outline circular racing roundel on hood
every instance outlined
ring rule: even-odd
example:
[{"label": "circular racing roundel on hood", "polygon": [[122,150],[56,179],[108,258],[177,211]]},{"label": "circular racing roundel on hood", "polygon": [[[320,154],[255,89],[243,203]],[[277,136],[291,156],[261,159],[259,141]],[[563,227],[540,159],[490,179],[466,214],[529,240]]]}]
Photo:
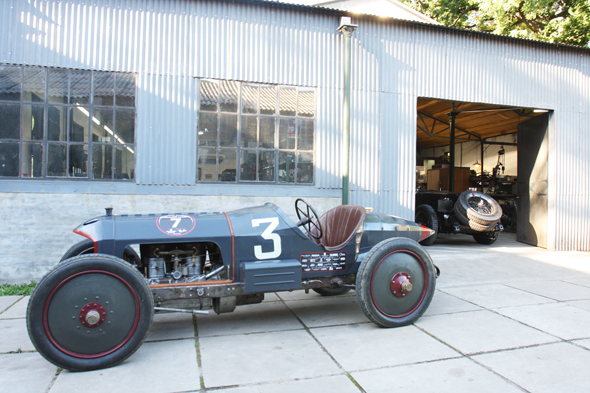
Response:
[{"label": "circular racing roundel on hood", "polygon": [[187,234],[191,232],[194,228],[196,224],[194,217],[186,215],[165,215],[157,218],[156,223],[159,230],[165,234],[171,236],[182,236]]}]

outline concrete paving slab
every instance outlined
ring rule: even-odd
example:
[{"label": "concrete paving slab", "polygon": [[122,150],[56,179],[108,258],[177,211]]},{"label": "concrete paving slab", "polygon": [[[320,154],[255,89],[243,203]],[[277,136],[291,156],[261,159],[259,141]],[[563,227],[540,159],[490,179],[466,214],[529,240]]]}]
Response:
[{"label": "concrete paving slab", "polygon": [[574,340],[571,342],[577,345],[581,346],[587,349],[590,349],[590,339],[585,339],[581,340]]},{"label": "concrete paving slab", "polygon": [[307,327],[312,327],[327,326],[370,322],[359,307],[356,296],[339,296],[337,297],[325,297],[321,299],[313,300],[307,300],[291,301],[287,303],[292,312],[296,314]]},{"label": "concrete paving slab", "polygon": [[461,312],[481,310],[481,307],[478,306],[441,291],[437,290],[430,305],[422,316],[447,314]]},{"label": "concrete paving slab", "polygon": [[274,393],[278,392],[285,393],[320,392],[356,393],[360,391],[353,382],[346,376],[342,375],[337,376],[323,377],[304,380],[292,381],[260,385],[248,386],[235,388],[225,389],[221,392],[228,393]]},{"label": "concrete paving slab", "polygon": [[301,324],[282,302],[264,302],[260,304],[238,306],[234,312],[222,314],[218,315],[211,311],[209,315],[197,315],[197,325],[199,337],[266,332],[299,329],[304,329]]},{"label": "concrete paving slab", "polygon": [[28,336],[25,319],[8,319],[6,320],[0,320],[0,353],[4,353],[20,351],[34,351],[35,349]]},{"label": "concrete paving slab", "polygon": [[590,338],[590,311],[584,310],[566,303],[555,303],[549,304],[501,309],[497,312],[548,333],[564,339]]},{"label": "concrete paving slab", "polygon": [[341,374],[341,370],[310,335],[307,331],[302,330],[264,333],[254,334],[199,338],[205,388],[269,382],[276,382],[297,379],[303,379]]},{"label": "concrete paving slab", "polygon": [[452,295],[485,308],[492,309],[498,308],[547,303],[555,302],[555,300],[533,294],[501,284],[491,284],[489,285],[483,285],[462,287],[450,288],[446,288],[444,291]]},{"label": "concrete paving slab", "polygon": [[590,351],[580,348],[568,343],[557,343],[548,345],[474,356],[474,360],[479,362],[530,392],[537,393],[545,393],[564,392],[573,393],[577,392],[584,393],[588,392],[589,386],[587,372],[590,361]]},{"label": "concrete paving slab", "polygon": [[12,392],[43,393],[47,391],[57,371],[57,367],[46,361],[42,356],[37,353],[21,353],[15,354],[0,355],[0,390],[7,393]]},{"label": "concrete paving slab", "polygon": [[144,343],[135,354],[118,366],[106,369],[74,373],[66,371],[62,371],[56,380],[50,392],[55,393],[77,393],[88,390],[89,386],[98,387],[100,391],[111,392],[138,392],[163,393],[185,391],[195,391],[200,389],[200,376],[197,361],[197,353],[193,340],[177,340],[173,341]]},{"label": "concrete paving slab", "polygon": [[465,354],[493,351],[556,341],[556,338],[487,310],[423,317],[414,324]]},{"label": "concrete paving slab", "polygon": [[0,296],[0,319],[4,318],[3,317],[2,314],[7,308],[11,306],[15,303],[20,299],[23,297],[21,296]]},{"label": "concrete paving slab", "polygon": [[152,327],[145,341],[155,341],[186,338],[194,338],[195,336],[194,324],[193,323],[192,314],[184,313],[163,313],[154,315]]},{"label": "concrete paving slab", "polygon": [[275,293],[265,293],[264,299],[263,302],[274,302],[279,301],[281,300],[277,294]]},{"label": "concrete paving slab", "polygon": [[377,327],[374,323],[310,329],[310,331],[343,368],[349,372],[419,362],[450,358],[460,356],[457,352],[411,325],[399,328],[387,329]]},{"label": "concrete paving slab", "polygon": [[542,281],[510,283],[506,285],[516,288],[535,294],[559,301],[580,300],[590,299],[590,288],[566,282],[564,281],[553,280],[549,281]]},{"label": "concrete paving slab", "polygon": [[26,313],[27,307],[29,300],[29,296],[23,297],[7,309],[0,315],[0,319],[21,318],[26,318]]},{"label": "concrete paving slab", "polygon": [[522,390],[498,376],[466,358],[462,358],[411,365],[352,373],[352,376],[367,393],[391,393],[392,391],[430,393],[457,393],[461,392],[494,393],[500,392],[505,393],[522,393]]},{"label": "concrete paving slab", "polygon": [[582,300],[578,301],[575,301],[567,302],[569,305],[580,308],[587,311],[590,311],[590,300]]},{"label": "concrete paving slab", "polygon": [[586,287],[590,287],[590,277],[571,277],[573,278],[568,278],[563,280],[563,281],[582,286]]}]

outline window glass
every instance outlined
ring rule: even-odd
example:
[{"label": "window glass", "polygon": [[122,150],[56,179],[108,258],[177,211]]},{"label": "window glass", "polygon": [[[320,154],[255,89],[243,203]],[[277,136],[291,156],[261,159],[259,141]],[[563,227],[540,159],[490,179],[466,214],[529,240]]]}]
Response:
[{"label": "window glass", "polygon": [[45,85],[46,87],[45,78],[45,69],[39,68],[29,67],[25,67],[23,71],[23,101],[39,102],[43,102],[45,98]]},{"label": "window glass", "polygon": [[297,176],[297,183],[309,184],[313,183],[313,154],[309,153],[302,153],[298,153]]},{"label": "window glass", "polygon": [[216,159],[216,149],[200,148],[198,150],[198,172],[197,176],[199,181],[216,181],[215,176],[217,172]]},{"label": "window glass", "polygon": [[87,71],[72,71],[70,75],[70,104],[86,105],[90,103],[91,73]]},{"label": "window glass", "polygon": [[295,154],[291,152],[279,152],[279,183],[294,183],[295,179]]},{"label": "window glass", "polygon": [[259,157],[258,171],[259,177],[259,181],[266,182],[275,181],[275,151],[261,151]]},{"label": "window glass", "polygon": [[299,88],[298,105],[298,112],[299,116],[306,117],[314,117],[315,111],[315,93],[313,89],[303,88]]},{"label": "window glass", "polygon": [[78,106],[70,109],[70,131],[69,135],[70,141],[75,142],[88,142],[88,131],[90,119],[89,118],[89,108],[85,107]]},{"label": "window glass", "polygon": [[220,146],[227,147],[237,147],[237,115],[232,115],[222,114],[220,117],[219,140]]},{"label": "window glass", "polygon": [[6,104],[0,103],[0,139],[20,139],[20,112],[21,108],[19,104]]},{"label": "window glass", "polygon": [[297,100],[297,89],[293,87],[280,87],[280,116],[296,116]]},{"label": "window glass", "polygon": [[114,86],[115,78],[113,73],[105,72],[94,72],[94,95],[93,99],[95,105],[112,106],[114,102],[113,98],[114,96]]},{"label": "window glass", "polygon": [[218,181],[225,182],[236,182],[237,164],[236,150],[224,149],[220,149],[219,160],[219,176]]},{"label": "window glass", "polygon": [[118,107],[115,111],[116,120],[115,121],[115,133],[116,131],[115,143],[134,143],[135,115],[135,110],[129,109],[118,109]]},{"label": "window glass", "polygon": [[296,119],[292,119],[288,118],[284,119],[283,118],[279,120],[279,149],[295,149],[296,138],[297,134],[296,125]]},{"label": "window glass", "polygon": [[131,146],[115,145],[115,169],[114,178],[120,180],[126,180],[133,179],[134,175],[134,166],[135,162],[134,151]]},{"label": "window glass", "polygon": [[112,176],[111,167],[112,169],[112,145],[93,144],[92,151],[92,158],[93,178],[98,179],[110,179]]},{"label": "window glass", "polygon": [[69,172],[70,176],[75,177],[84,178],[88,177],[87,165],[88,155],[87,153],[88,149],[87,145],[69,145]]},{"label": "window glass", "polygon": [[257,139],[257,117],[253,116],[242,116],[241,133],[241,147],[250,148],[256,148],[258,144]]},{"label": "window glass", "polygon": [[275,138],[275,118],[267,117],[260,117],[260,147],[267,149],[271,149],[274,148]]},{"label": "window glass", "polygon": [[200,82],[200,109],[207,111],[217,111],[218,107],[217,108],[219,93],[219,81],[204,81],[206,80]]},{"label": "window glass", "polygon": [[68,102],[69,77],[68,70],[50,69],[48,79],[48,87],[49,103],[59,103],[63,104]]},{"label": "window glass", "polygon": [[7,65],[0,65],[0,100],[20,101],[21,97],[21,92],[22,72],[21,67],[17,66]]},{"label": "window glass", "polygon": [[289,86],[279,86],[231,81],[201,80],[199,86],[200,106],[198,128],[198,168],[197,181],[214,182],[271,182],[312,185],[314,181],[314,164],[313,160],[315,117],[315,89]]},{"label": "window glass", "polygon": [[48,153],[47,176],[54,177],[62,177],[66,176],[66,154],[67,144],[50,143],[48,146]]},{"label": "window glass", "polygon": [[[48,122],[47,126],[48,132],[47,139],[51,141],[67,141],[67,107],[63,107],[50,106],[48,109]],[[65,158],[65,152],[64,155]]]},{"label": "window glass", "polygon": [[275,115],[276,111],[277,101],[277,90],[275,86],[260,86],[260,114],[271,115]]},{"label": "window glass", "polygon": [[0,139],[2,143],[0,154],[0,177],[45,178],[83,178],[117,180],[133,179],[135,156],[135,74],[102,72],[44,67],[0,64]]},{"label": "window glass", "polygon": [[258,85],[248,84],[244,84],[242,88],[242,113],[246,113],[255,114],[258,112]]},{"label": "window glass", "polygon": [[22,143],[22,156],[23,156],[21,172],[23,177],[35,178],[39,178],[43,176],[42,169],[43,148],[42,144],[38,143],[27,143]]},{"label": "window glass", "polygon": [[18,165],[20,160],[19,159],[19,143],[0,142],[0,176],[11,177],[18,177],[19,171]]},{"label": "window glass", "polygon": [[130,107],[135,106],[135,92],[136,88],[135,83],[135,76],[131,74],[117,73],[115,78],[116,84],[115,90],[116,104],[118,106],[125,106]]},{"label": "window glass", "polygon": [[314,140],[314,121],[306,119],[301,119],[299,124],[298,137],[298,144],[297,146],[299,150],[313,150],[314,144],[313,146]]},{"label": "window glass", "polygon": [[92,141],[95,142],[106,143],[110,143],[114,142],[114,136],[113,113],[113,109],[97,109],[93,111],[92,124]]},{"label": "window glass", "polygon": [[234,113],[237,112],[238,94],[238,89],[239,85],[238,82],[232,81],[222,81],[220,85],[220,110],[223,112],[230,112]]},{"label": "window glass", "polygon": [[44,119],[43,112],[43,106],[37,105],[22,105],[22,111],[23,115],[22,118],[22,135],[23,139],[28,140],[42,140],[43,138]]},{"label": "window glass", "polygon": [[217,114],[214,114],[202,112],[199,114],[198,135],[198,146],[217,146],[217,138],[218,134],[217,127]]},{"label": "window glass", "polygon": [[249,150],[242,150],[241,153],[240,178],[240,180],[245,181],[257,181],[257,154],[256,150]]}]

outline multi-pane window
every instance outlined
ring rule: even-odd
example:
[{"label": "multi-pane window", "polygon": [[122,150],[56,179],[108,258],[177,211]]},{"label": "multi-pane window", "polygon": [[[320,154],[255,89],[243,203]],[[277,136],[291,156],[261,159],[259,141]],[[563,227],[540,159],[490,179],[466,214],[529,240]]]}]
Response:
[{"label": "multi-pane window", "polygon": [[136,91],[135,78],[133,74],[8,65],[0,65],[0,177],[21,178],[42,178],[133,179],[135,168],[135,98]]},{"label": "multi-pane window", "polygon": [[233,81],[200,80],[200,100],[198,130],[198,169],[197,180],[203,182],[262,182],[269,183],[314,184],[315,89],[309,88],[250,83]]}]

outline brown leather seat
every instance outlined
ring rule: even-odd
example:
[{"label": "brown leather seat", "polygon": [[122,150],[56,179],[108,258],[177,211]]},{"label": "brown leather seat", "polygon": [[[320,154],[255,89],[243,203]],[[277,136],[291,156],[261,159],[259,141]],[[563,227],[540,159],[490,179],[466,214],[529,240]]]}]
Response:
[{"label": "brown leather seat", "polygon": [[[323,238],[316,240],[311,237],[309,237],[318,244],[323,246],[327,251],[336,251],[341,249],[348,244],[355,235],[364,221],[366,215],[366,211],[363,207],[352,205],[341,205],[330,210],[321,216],[319,220],[323,230]],[[317,234],[316,229],[312,227],[312,233]]]}]

